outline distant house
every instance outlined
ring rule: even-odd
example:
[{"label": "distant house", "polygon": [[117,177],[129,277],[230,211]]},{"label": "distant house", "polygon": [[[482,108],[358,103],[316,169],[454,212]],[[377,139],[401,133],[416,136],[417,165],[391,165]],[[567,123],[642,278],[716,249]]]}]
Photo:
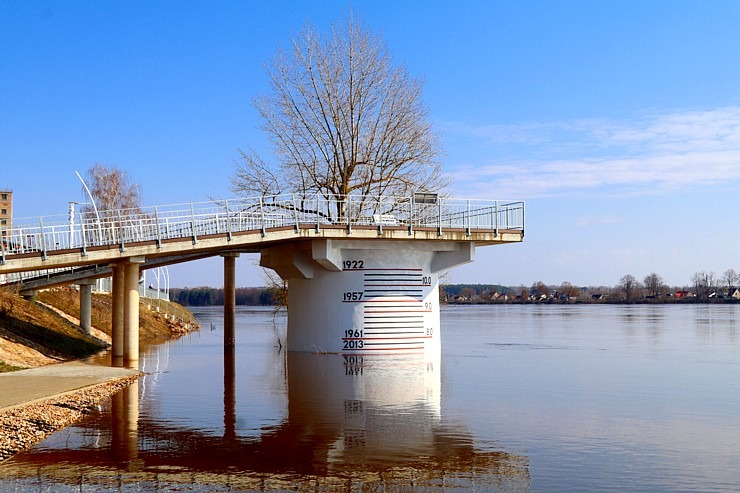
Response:
[{"label": "distant house", "polygon": [[732,298],[738,300],[736,299],[740,299],[740,289],[735,289],[728,295]]},{"label": "distant house", "polygon": [[678,290],[680,291],[676,291],[675,296],[677,298],[684,298],[693,297],[694,295],[690,291],[684,290]]},{"label": "distant house", "polygon": [[592,294],[591,298],[595,301],[602,301],[607,299],[607,295],[599,293],[595,293],[597,294]]}]

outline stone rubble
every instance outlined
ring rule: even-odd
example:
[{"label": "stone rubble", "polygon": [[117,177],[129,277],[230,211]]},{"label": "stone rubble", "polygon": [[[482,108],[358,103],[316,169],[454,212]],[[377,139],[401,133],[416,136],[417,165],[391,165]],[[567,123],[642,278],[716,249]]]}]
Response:
[{"label": "stone rubble", "polygon": [[18,452],[26,450],[53,433],[80,420],[84,416],[94,411],[98,405],[135,381],[140,377],[135,375],[118,380],[89,387],[58,397],[17,407],[4,412],[0,412],[0,463]]}]

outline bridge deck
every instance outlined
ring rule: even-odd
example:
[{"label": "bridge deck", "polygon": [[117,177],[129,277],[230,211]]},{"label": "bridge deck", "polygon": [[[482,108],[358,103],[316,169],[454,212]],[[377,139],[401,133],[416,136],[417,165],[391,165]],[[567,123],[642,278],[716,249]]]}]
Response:
[{"label": "bridge deck", "polygon": [[[441,198],[433,203],[416,203],[413,198],[386,198],[346,197],[341,200],[301,199],[282,197],[243,199],[122,211],[85,212],[62,221],[57,218],[40,218],[33,224],[2,231],[0,246],[0,274],[25,273],[36,271],[56,271],[87,266],[102,266],[130,257],[144,257],[147,261],[143,268],[166,265],[216,255],[230,251],[256,252],[279,243],[313,239],[363,239],[417,241],[469,241],[481,246],[523,241],[524,232],[524,203]],[[7,276],[6,282],[14,281],[12,276]]]}]

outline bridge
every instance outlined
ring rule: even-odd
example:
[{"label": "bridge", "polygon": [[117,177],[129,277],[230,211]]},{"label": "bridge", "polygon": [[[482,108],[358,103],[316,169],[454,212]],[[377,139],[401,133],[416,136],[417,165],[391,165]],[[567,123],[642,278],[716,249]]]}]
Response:
[{"label": "bridge", "polygon": [[12,229],[0,230],[0,283],[18,283],[26,292],[57,285],[80,283],[82,318],[90,302],[90,279],[112,276],[112,356],[130,362],[138,360],[139,278],[140,270],[216,256],[224,257],[225,347],[234,347],[235,259],[242,253],[260,253],[260,265],[274,270],[290,283],[288,314],[288,350],[326,352],[374,353],[399,350],[422,351],[439,348],[438,272],[473,260],[475,247],[521,242],[524,236],[524,202],[518,201],[455,199],[419,192],[408,197],[343,196],[335,197],[285,195],[105,211],[84,210],[72,215],[42,217],[28,221],[14,220]]}]

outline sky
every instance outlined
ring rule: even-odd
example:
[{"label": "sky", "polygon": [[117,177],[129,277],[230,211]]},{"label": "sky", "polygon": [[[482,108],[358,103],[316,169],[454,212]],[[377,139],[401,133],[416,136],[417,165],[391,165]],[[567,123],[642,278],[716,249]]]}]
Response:
[{"label": "sky", "polygon": [[[396,63],[405,65],[412,76],[425,81],[423,96],[431,122],[443,142],[442,166],[453,180],[452,195],[461,198],[526,200],[526,226],[524,243],[477,248],[475,262],[451,270],[449,282],[518,285],[570,283],[581,286],[615,286],[626,273],[640,280],[653,271],[673,286],[690,285],[694,273],[740,270],[740,33],[740,2],[732,0],[472,1],[463,2],[358,0],[348,1],[34,1],[0,0],[0,187],[14,191],[14,220],[66,213],[69,201],[85,201],[77,175],[98,163],[122,168],[142,187],[144,205],[176,204],[232,197],[229,180],[241,148],[270,149],[252,101],[268,90],[264,66],[308,24],[323,32],[351,11],[386,41]],[[172,287],[223,286],[221,261],[217,258],[169,267]],[[265,284],[255,255],[242,255],[237,264],[237,285],[250,287]]]}]

